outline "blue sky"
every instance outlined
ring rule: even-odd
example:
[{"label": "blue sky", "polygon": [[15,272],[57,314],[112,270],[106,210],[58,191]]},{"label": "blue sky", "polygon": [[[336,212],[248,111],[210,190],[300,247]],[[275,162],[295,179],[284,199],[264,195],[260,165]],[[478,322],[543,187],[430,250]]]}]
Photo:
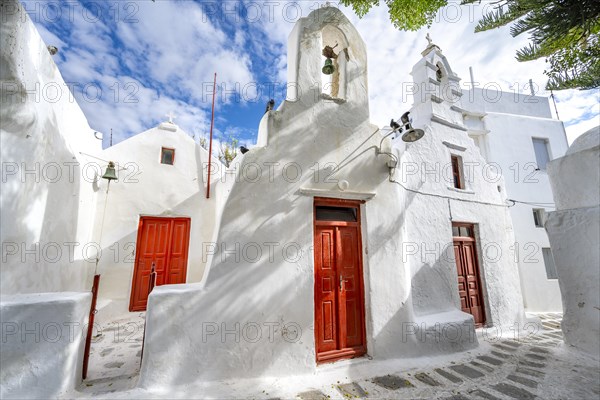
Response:
[{"label": "blue sky", "polygon": [[[254,143],[258,125],[267,101],[273,97],[278,105],[285,97],[287,37],[297,19],[324,5],[325,1],[175,1],[163,0],[125,1],[24,1],[24,5],[46,43],[60,48],[54,57],[66,82],[73,84],[74,94],[93,128],[105,134],[105,147],[112,128],[113,144],[150,128],[167,119],[166,114],[173,111],[176,123],[197,140],[209,132],[213,75],[216,71],[218,88],[214,134],[219,141],[233,136],[247,145]],[[511,38],[507,27],[474,35],[473,29],[483,10],[491,6],[485,1],[479,5],[463,6],[453,3],[441,10],[432,26],[415,32],[396,31],[388,21],[386,6],[376,8],[361,20],[351,10],[340,7],[355,25],[367,44],[369,63],[369,82],[371,117],[373,123],[383,126],[409,108],[412,101],[402,91],[403,84],[411,82],[410,71],[426,45],[425,35],[429,31],[435,43],[441,47],[454,70],[465,82],[469,81],[469,66],[473,67],[476,81],[483,85],[496,85],[507,91],[529,92],[528,81],[532,78],[541,95],[550,95],[545,92],[544,60],[519,64],[514,58],[515,50],[527,43],[527,37]],[[565,123],[569,141],[599,123],[599,91],[569,91],[555,93],[559,116]]]}]

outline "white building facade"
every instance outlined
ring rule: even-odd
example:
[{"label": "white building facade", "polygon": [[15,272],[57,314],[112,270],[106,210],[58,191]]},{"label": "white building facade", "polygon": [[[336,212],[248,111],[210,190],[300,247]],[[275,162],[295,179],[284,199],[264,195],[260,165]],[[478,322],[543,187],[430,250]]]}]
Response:
[{"label": "white building facade", "polygon": [[200,282],[202,278],[207,258],[202,252],[201,243],[207,243],[213,240],[218,209],[222,204],[223,168],[218,160],[211,160],[211,194],[207,199],[208,152],[171,121],[164,121],[156,127],[138,134],[102,151],[99,158],[115,162],[118,180],[111,182],[109,188],[106,180],[100,179],[97,184],[99,192],[93,237],[103,251],[95,272],[101,275],[98,302],[98,321],[105,322],[133,311],[145,311],[146,307],[150,276],[153,264],[157,274],[156,285]]},{"label": "white building facade", "polygon": [[561,121],[553,119],[548,98],[536,96],[476,88],[464,92],[463,101],[464,110],[463,114],[469,135],[476,143],[489,167],[489,172],[500,170],[506,183],[506,194],[511,205],[510,209],[516,240],[512,249],[515,258],[518,262],[525,307],[529,312],[560,312],[562,308],[560,291],[548,236],[544,228],[547,213],[555,209],[551,188],[547,173],[547,162],[564,155],[568,147],[564,126]]}]

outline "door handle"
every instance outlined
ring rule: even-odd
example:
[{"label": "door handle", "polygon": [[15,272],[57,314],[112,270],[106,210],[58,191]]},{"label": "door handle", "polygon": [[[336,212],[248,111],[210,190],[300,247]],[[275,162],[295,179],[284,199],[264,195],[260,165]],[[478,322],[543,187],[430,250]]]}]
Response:
[{"label": "door handle", "polygon": [[343,290],[343,286],[344,280],[342,276],[342,275],[341,273],[339,277],[340,291],[342,291]]}]

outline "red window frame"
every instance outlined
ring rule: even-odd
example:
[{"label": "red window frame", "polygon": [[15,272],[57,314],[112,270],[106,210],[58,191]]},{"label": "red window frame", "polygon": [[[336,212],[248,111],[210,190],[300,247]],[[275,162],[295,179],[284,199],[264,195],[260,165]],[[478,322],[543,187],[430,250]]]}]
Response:
[{"label": "red window frame", "polygon": [[460,157],[452,154],[451,158],[453,181],[454,187],[458,189],[464,189],[464,184],[461,172],[461,165]]}]

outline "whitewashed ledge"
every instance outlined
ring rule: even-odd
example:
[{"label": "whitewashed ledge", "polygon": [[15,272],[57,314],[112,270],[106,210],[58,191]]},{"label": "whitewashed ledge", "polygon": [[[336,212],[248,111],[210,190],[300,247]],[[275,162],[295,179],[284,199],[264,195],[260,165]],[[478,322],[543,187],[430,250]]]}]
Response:
[{"label": "whitewashed ledge", "polygon": [[3,332],[2,352],[0,357],[3,367],[0,371],[0,399],[16,398],[55,398],[64,393],[74,389],[81,380],[85,333],[91,298],[91,293],[69,292],[22,294],[2,297],[0,303],[0,316]]},{"label": "whitewashed ledge", "polygon": [[364,192],[333,190],[324,189],[308,188],[300,188],[297,193],[297,194],[305,196],[314,197],[318,197],[333,198],[349,200],[360,200],[367,201],[371,199],[375,196],[375,193],[369,192]]}]

